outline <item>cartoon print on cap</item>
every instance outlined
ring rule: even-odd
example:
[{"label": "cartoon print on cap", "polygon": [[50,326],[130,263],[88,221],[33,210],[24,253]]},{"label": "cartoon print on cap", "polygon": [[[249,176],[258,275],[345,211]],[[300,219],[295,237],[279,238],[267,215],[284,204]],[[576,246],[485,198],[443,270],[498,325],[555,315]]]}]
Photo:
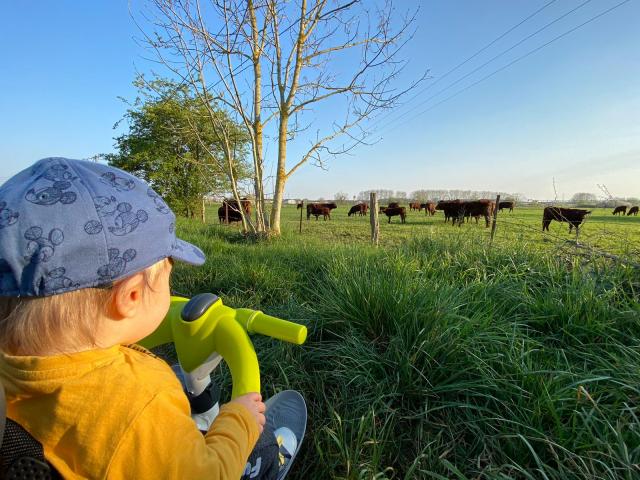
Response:
[{"label": "cartoon print on cap", "polygon": [[52,205],[59,202],[63,204],[69,204],[75,202],[77,194],[73,192],[64,192],[72,186],[71,182],[65,181],[55,181],[52,186],[39,188],[39,190],[31,189],[25,194],[25,199],[35,204],[42,205]]},{"label": "cartoon print on cap", "polygon": [[47,238],[43,237],[43,229],[37,226],[33,226],[26,230],[24,234],[24,238],[29,240],[24,258],[26,260],[31,260],[31,263],[47,262],[55,253],[55,248],[64,241],[64,235],[61,229],[53,228],[49,233]]},{"label": "cartoon print on cap", "polygon": [[167,214],[171,211],[162,198],[150,187],[149,187],[147,191],[147,195],[152,198],[155,204],[156,210],[163,214]]},{"label": "cartoon print on cap", "polygon": [[97,274],[104,280],[110,280],[116,278],[124,272],[127,263],[133,260],[136,255],[136,250],[131,248],[124,251],[121,257],[119,253],[119,249],[115,248],[110,248],[108,251],[109,259],[109,263],[100,267],[97,271]]},{"label": "cartoon print on cap", "polygon": [[101,181],[106,184],[109,185],[119,191],[127,191],[132,190],[135,186],[134,180],[119,176],[112,172],[106,172],[101,175]]},{"label": "cartoon print on cap", "polygon": [[0,229],[6,227],[15,223],[19,217],[19,213],[12,210],[6,207],[6,201],[0,201]]},{"label": "cartoon print on cap", "polygon": [[45,290],[51,292],[56,292],[65,290],[74,287],[78,286],[78,284],[74,284],[72,280],[68,277],[64,276],[66,269],[62,267],[59,267],[52,270],[47,273],[47,278],[44,282],[45,286]]},{"label": "cartoon print on cap", "polygon": [[71,181],[77,179],[68,170],[68,165],[53,165],[46,170],[41,176],[46,179],[52,181]]},{"label": "cartoon print on cap", "polygon": [[115,227],[109,227],[110,232],[115,235],[122,236],[130,233],[137,228],[140,223],[145,223],[148,219],[148,215],[146,211],[139,209],[136,213],[132,212],[132,207],[129,203],[124,202],[117,205],[118,214],[114,220]]},{"label": "cartoon print on cap", "polygon": [[85,223],[84,228],[85,232],[90,235],[98,234],[103,230],[103,226],[102,225],[99,221],[95,220],[89,220],[89,221]]},{"label": "cartoon print on cap", "polygon": [[117,206],[117,199],[113,196],[108,197],[106,196],[98,196],[94,198],[94,205],[96,209],[99,216],[104,217],[112,215],[116,212]]}]

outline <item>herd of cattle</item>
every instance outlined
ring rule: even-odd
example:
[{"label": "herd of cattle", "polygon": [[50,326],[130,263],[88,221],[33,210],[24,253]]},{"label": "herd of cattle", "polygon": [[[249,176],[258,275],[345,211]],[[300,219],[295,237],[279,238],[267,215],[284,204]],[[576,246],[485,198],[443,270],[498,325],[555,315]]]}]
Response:
[{"label": "herd of cattle", "polygon": [[[443,211],[445,223],[451,221],[452,226],[459,225],[474,218],[478,224],[480,217],[484,219],[486,228],[490,226],[490,218],[494,215],[496,207],[499,211],[506,210],[513,212],[516,203],[512,201],[503,201],[498,203],[497,207],[495,201],[486,199],[478,200],[442,200],[438,202],[409,202],[410,211],[425,211],[425,215],[432,216],[438,211]],[[543,209],[542,229],[548,231],[552,221],[564,222],[569,224],[569,233],[574,229],[578,230],[585,218],[591,211],[583,209],[550,206]],[[218,210],[219,223],[241,222],[240,207],[247,215],[251,215],[251,201],[243,197],[239,206],[236,200],[224,200]],[[324,220],[331,220],[331,211],[338,207],[335,202],[315,202],[306,204],[307,221],[313,216],[318,220],[321,215]],[[388,223],[391,223],[391,217],[399,216],[401,223],[406,223],[407,211],[405,207],[396,202],[392,202],[385,206],[379,206],[379,212],[388,216]],[[350,207],[348,216],[363,216],[368,214],[369,204],[364,201]],[[639,212],[639,206],[630,207],[628,211],[626,205],[614,208],[613,215],[637,216]],[[305,209],[304,202],[297,202],[297,209]]]}]

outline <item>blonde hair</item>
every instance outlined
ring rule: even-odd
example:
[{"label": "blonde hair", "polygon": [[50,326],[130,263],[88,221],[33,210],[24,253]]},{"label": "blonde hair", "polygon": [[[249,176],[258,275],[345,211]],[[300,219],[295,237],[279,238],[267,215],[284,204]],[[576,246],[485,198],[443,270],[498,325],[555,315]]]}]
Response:
[{"label": "blonde hair", "polygon": [[[40,355],[44,352],[54,351],[62,345],[72,348],[83,345],[96,346],[96,334],[99,328],[100,314],[110,301],[118,284],[97,288],[86,288],[46,297],[0,297],[0,350],[10,355]],[[168,266],[166,258],[142,271],[146,290],[151,288],[157,277]]]}]

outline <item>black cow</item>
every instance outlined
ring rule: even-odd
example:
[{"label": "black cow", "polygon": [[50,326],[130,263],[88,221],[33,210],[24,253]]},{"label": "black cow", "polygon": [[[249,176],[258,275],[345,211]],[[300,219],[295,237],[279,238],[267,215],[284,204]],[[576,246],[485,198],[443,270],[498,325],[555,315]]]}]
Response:
[{"label": "black cow", "polygon": [[221,205],[218,209],[218,215],[220,223],[224,223],[241,222],[242,220],[241,214],[238,210],[222,206]]},{"label": "black cow", "polygon": [[612,213],[613,215],[617,215],[621,214],[623,216],[626,214],[627,206],[618,206],[617,208],[616,206]]},{"label": "black cow", "polygon": [[449,219],[453,219],[453,218],[458,216],[458,209],[460,208],[461,200],[450,200],[446,201],[442,200],[438,202],[435,208],[437,210],[442,210],[444,214],[445,219],[445,223],[447,223]]},{"label": "black cow", "polygon": [[631,216],[632,215],[637,216],[639,211],[639,207],[638,206],[634,206],[630,208],[627,214],[627,216]]},{"label": "black cow", "polygon": [[498,207],[499,211],[501,211],[504,209],[509,209],[509,212],[513,212],[514,207],[516,202],[512,201],[503,201],[499,202]]},{"label": "black cow", "polygon": [[552,220],[569,223],[569,233],[572,232],[573,227],[575,227],[577,232],[587,214],[591,214],[591,211],[581,209],[565,208],[552,206],[550,207],[546,207],[543,212],[543,231],[549,231],[549,226]]}]

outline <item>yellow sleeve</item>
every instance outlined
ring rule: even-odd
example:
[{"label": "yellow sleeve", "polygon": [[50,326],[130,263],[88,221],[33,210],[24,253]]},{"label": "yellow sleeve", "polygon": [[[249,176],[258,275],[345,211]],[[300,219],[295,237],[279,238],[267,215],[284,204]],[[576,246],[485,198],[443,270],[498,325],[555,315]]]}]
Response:
[{"label": "yellow sleeve", "polygon": [[254,418],[244,406],[237,404],[227,404],[222,407],[220,413],[205,436],[201,434],[188,414],[189,409],[187,401],[182,392],[165,391],[155,396],[135,419],[121,440],[108,468],[107,477],[112,479],[133,478],[140,480],[149,479],[179,479],[236,480],[241,477],[250,453],[256,444],[259,434],[259,428]]}]

